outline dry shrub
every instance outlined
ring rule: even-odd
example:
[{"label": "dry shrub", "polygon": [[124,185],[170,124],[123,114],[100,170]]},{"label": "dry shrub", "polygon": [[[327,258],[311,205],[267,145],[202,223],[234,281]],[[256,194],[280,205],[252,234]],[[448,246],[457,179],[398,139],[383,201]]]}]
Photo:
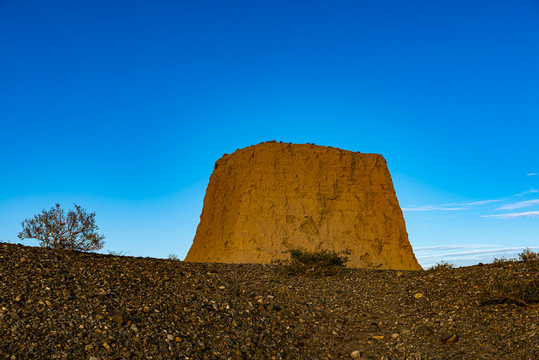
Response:
[{"label": "dry shrub", "polygon": [[539,304],[539,276],[535,275],[531,279],[513,280],[507,281],[497,280],[483,292],[481,302],[483,305],[503,303],[515,303],[524,306],[529,306]]},{"label": "dry shrub", "polygon": [[179,261],[179,257],[174,253],[172,253],[168,255],[168,259],[171,260],[175,261]]},{"label": "dry shrub", "polygon": [[335,275],[341,272],[345,269],[348,258],[346,255],[351,253],[349,251],[339,252],[325,250],[310,251],[303,249],[293,249],[291,250],[285,251],[290,254],[290,260],[281,260],[274,262],[279,265],[278,270],[289,275],[303,275],[322,276]]},{"label": "dry shrub", "polygon": [[528,248],[526,248],[523,252],[519,254],[519,259],[522,261],[526,262],[530,262],[539,261],[539,253],[533,251]]},{"label": "dry shrub", "polygon": [[28,239],[36,239],[40,241],[40,246],[48,248],[63,250],[88,251],[93,251],[101,249],[104,245],[104,240],[105,236],[97,233],[98,227],[95,223],[95,213],[87,213],[85,209],[75,204],[75,211],[69,210],[66,215],[60,205],[58,204],[47,211],[43,210],[41,214],[34,215],[34,218],[24,220],[21,225],[23,229],[18,235],[21,240]]},{"label": "dry shrub", "polygon": [[429,268],[428,271],[441,271],[450,269],[454,268],[454,264],[448,262],[442,261],[441,262]]},{"label": "dry shrub", "polygon": [[[532,306],[537,306],[539,303],[539,254],[528,248],[518,255],[521,262],[522,260],[531,272],[530,277],[523,278],[517,277],[510,279],[496,279],[485,290],[482,295],[482,304],[513,303],[527,307]],[[496,259],[494,263],[498,264],[517,261],[517,259],[503,259]]]}]

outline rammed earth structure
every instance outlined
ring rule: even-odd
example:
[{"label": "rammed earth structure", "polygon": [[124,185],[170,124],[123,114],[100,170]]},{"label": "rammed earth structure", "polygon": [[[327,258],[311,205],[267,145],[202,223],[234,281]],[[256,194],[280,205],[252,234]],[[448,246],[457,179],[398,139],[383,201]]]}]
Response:
[{"label": "rammed earth structure", "polygon": [[287,258],[286,250],[301,248],[308,250],[326,249],[339,252],[350,250],[348,267],[411,270],[421,270],[409,242],[404,220],[385,159],[380,154],[367,154],[308,144],[289,144],[272,141],[240,149],[229,155],[225,155],[216,162],[207,189],[200,221],[194,240],[185,260],[195,262],[248,263],[269,263],[273,260]]}]

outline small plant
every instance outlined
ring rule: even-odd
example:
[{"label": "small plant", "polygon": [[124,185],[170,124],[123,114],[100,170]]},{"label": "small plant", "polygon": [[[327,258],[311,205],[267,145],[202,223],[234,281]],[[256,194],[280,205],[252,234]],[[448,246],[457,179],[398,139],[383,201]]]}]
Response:
[{"label": "small plant", "polygon": [[508,258],[504,257],[498,258],[494,257],[493,264],[500,265],[507,263],[513,262],[517,261],[517,259],[513,257]]},{"label": "small plant", "polygon": [[22,231],[17,235],[21,240],[34,238],[40,241],[40,246],[55,249],[86,251],[93,251],[101,249],[104,245],[104,236],[97,233],[98,228],[95,222],[95,213],[86,213],[86,210],[75,204],[75,211],[71,210],[65,215],[63,210],[58,203],[48,211],[43,210],[41,214],[36,215],[31,219],[27,219],[22,222]]},{"label": "small plant", "polygon": [[277,261],[275,262],[280,266],[278,270],[290,275],[306,275],[321,276],[334,275],[340,273],[346,266],[348,259],[347,255],[351,253],[348,251],[338,253],[334,251],[325,250],[310,251],[303,249],[292,249],[292,250],[285,251],[290,254],[290,259]]},{"label": "small plant", "polygon": [[180,261],[179,260],[178,256],[174,253],[170,253],[172,254],[169,254],[168,259],[176,261]]},{"label": "small plant", "polygon": [[428,269],[430,271],[439,271],[446,270],[454,268],[454,264],[444,261],[442,261],[433,266]]},{"label": "small plant", "polygon": [[125,252],[119,251],[108,250],[108,254],[114,256],[126,256]]},{"label": "small plant", "polygon": [[489,287],[483,292],[482,297],[483,299],[481,303],[483,305],[506,303],[514,303],[525,307],[536,306],[539,302],[539,276],[533,276],[530,280],[524,279],[504,281],[498,279]]},{"label": "small plant", "polygon": [[[519,254],[519,260],[525,263],[531,277],[525,277],[517,276],[510,279],[494,279],[488,287],[483,291],[481,304],[485,305],[505,303],[512,303],[526,307],[539,306],[539,254],[527,248],[523,252]],[[494,261],[495,264],[501,264],[509,262],[518,262],[516,258],[505,259],[505,257]]]},{"label": "small plant", "polygon": [[519,254],[519,258],[521,261],[528,262],[538,261],[539,259],[539,253],[533,251],[528,248],[526,248],[523,252]]}]

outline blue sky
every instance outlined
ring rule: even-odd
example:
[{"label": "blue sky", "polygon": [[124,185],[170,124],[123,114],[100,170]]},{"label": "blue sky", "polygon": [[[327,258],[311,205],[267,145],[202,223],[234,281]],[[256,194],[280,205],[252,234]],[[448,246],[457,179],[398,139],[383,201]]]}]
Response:
[{"label": "blue sky", "polygon": [[317,144],[382,155],[387,159],[415,253],[424,267],[444,259],[462,265],[492,260],[492,256],[514,256],[525,246],[539,250],[539,148],[539,2],[531,0],[499,1],[130,1],[49,1],[1,0],[0,5],[0,241],[16,242],[21,221],[59,202],[67,209],[74,203],[96,213],[96,221],[107,238],[103,252],[116,251],[135,256],[167,257],[172,252],[183,258],[190,247],[200,215],[204,192],[215,161],[225,153],[267,140]]}]

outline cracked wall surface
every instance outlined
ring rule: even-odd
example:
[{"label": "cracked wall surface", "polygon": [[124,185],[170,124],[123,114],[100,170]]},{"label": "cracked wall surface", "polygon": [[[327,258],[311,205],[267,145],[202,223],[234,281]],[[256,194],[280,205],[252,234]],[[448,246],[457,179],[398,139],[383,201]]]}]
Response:
[{"label": "cracked wall surface", "polygon": [[274,142],[267,142],[237,150],[231,155],[225,155],[217,161],[206,191],[201,219],[192,245],[185,260],[199,262],[247,263],[268,263],[273,260],[287,258],[286,250],[300,248],[309,250],[324,249],[338,251],[350,250],[348,266],[359,268],[370,267],[386,269],[421,269],[413,253],[406,230],[403,215],[396,196],[391,178],[385,159],[379,154],[367,154],[308,144],[286,144]]}]

